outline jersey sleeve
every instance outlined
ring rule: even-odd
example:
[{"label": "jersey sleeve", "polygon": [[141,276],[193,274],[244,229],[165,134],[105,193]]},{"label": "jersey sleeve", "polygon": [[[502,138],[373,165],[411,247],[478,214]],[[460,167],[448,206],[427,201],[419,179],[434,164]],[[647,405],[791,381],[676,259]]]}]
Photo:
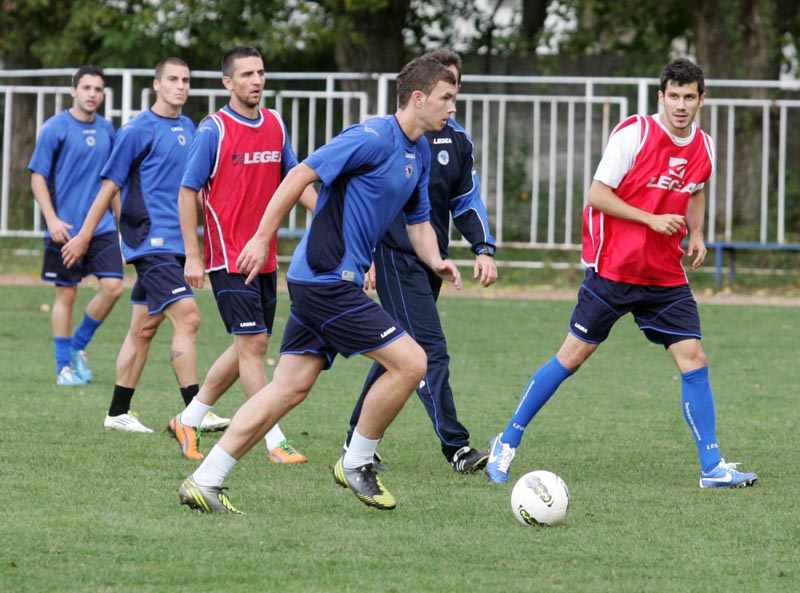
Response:
[{"label": "jersey sleeve", "polygon": [[324,184],[328,185],[334,182],[339,175],[350,172],[357,172],[365,167],[371,167],[384,161],[388,156],[388,150],[392,147],[385,135],[387,129],[383,129],[383,136],[367,122],[349,127],[306,158],[304,163],[313,169]]},{"label": "jersey sleeve", "polygon": [[641,129],[641,120],[637,123],[629,125],[612,133],[594,176],[595,180],[599,181],[612,188],[617,188],[632,167],[640,147]]},{"label": "jersey sleeve", "polygon": [[111,147],[113,150],[113,146],[116,139],[116,131],[112,123],[105,119],[103,119],[103,126],[109,138]]},{"label": "jersey sleeve", "polygon": [[278,112],[274,110],[270,110],[273,114],[280,124],[283,132],[283,141],[281,157],[281,179],[283,179],[290,170],[299,164],[297,157],[292,145],[287,126]]},{"label": "jersey sleeve", "polygon": [[209,116],[200,123],[191,143],[184,168],[180,186],[189,188],[198,192],[206,183],[214,170],[219,146],[220,129],[215,119]]},{"label": "jersey sleeve", "polygon": [[110,180],[120,187],[124,185],[130,173],[131,167],[134,162],[147,149],[148,141],[146,126],[141,121],[137,124],[129,123],[122,127],[118,133],[110,156],[100,174],[102,178]]},{"label": "jersey sleeve", "polygon": [[480,194],[480,179],[474,165],[474,156],[471,138],[463,131],[466,141],[461,148],[462,156],[462,167],[457,185],[454,192],[449,201],[449,206],[455,227],[473,247],[487,244],[495,247],[496,241],[490,232],[487,212]]},{"label": "jersey sleeve", "polygon": [[59,133],[58,127],[52,122],[48,122],[42,127],[29,163],[28,168],[31,172],[40,174],[46,178],[50,176],[55,155],[63,141],[63,135]]}]

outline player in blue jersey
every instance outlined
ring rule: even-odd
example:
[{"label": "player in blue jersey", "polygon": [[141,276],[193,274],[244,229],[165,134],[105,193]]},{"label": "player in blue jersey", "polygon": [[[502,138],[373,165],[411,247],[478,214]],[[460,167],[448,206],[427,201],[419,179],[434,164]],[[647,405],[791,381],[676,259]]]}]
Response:
[{"label": "player in blue jersey", "polygon": [[[104,99],[104,74],[101,68],[85,64],[72,77],[72,107],[48,119],[43,126],[29,164],[32,191],[46,222],[42,279],[54,283],[56,293],[51,319],[58,385],[77,386],[92,382],[93,374],[88,366],[86,349],[95,332],[110,312],[122,293],[123,266],[113,214],[107,209],[89,240],[86,255],[81,263],[71,269],[66,268],[61,257],[60,249],[72,236],[72,230],[81,227],[102,182],[100,171],[112,149],[115,133],[112,125],[97,112]],[[84,277],[91,274],[98,278],[99,290],[87,305],[82,322],[73,334],[73,311],[78,285]]]},{"label": "player in blue jersey", "polygon": [[101,173],[103,182],[80,232],[62,248],[62,254],[67,267],[77,264],[86,251],[87,240],[116,193],[121,190],[120,234],[125,261],[136,268],[137,280],[131,294],[132,312],[130,327],[119,353],[116,366],[116,383],[110,407],[104,422],[104,428],[132,432],[153,432],[129,412],[130,403],[147,359],[150,343],[162,321],[167,317],[173,326],[171,361],[185,404],[198,392],[196,347],[195,342],[200,320],[199,310],[183,274],[184,248],[179,219],[177,200],[184,163],[196,128],[191,120],[180,112],[188,97],[190,78],[189,67],[181,59],[169,58],[157,64],[153,84],[156,100],[152,107],[138,115],[120,129],[114,148]]},{"label": "player in blue jersey", "polygon": [[[416,254],[409,240],[402,217],[398,216],[374,252],[374,266],[368,274],[366,288],[377,288],[381,304],[426,351],[428,363],[427,371],[416,391],[430,418],[444,455],[456,472],[471,473],[484,467],[489,454],[470,447],[468,430],[458,419],[449,380],[449,354],[436,304],[442,284],[441,278],[432,272]],[[480,182],[475,168],[472,140],[460,124],[450,119],[442,130],[427,132],[426,137],[432,152],[429,191],[431,206],[431,222],[436,232],[440,253],[444,259],[448,254],[450,216],[475,255],[474,276],[485,288],[497,280],[497,268],[494,260],[495,241],[490,232],[486,210],[480,195]],[[366,395],[385,369],[375,362],[369,373],[352,415],[347,444],[357,424]],[[454,72],[460,89],[462,62],[457,53],[444,49],[427,54]]]},{"label": "player in blue jersey", "polygon": [[[298,163],[285,124],[275,110],[260,107],[265,81],[264,63],[260,53],[253,47],[237,46],[226,53],[222,61],[223,84],[230,92],[230,103],[201,122],[187,158],[178,199],[186,254],[185,275],[192,288],[203,288],[207,271],[225,328],[233,337],[233,344],[218,357],[208,372],[198,394],[183,411],[169,421],[168,431],[177,439],[186,458],[203,459],[198,449],[197,429],[218,399],[239,379],[247,398],[267,384],[264,362],[270,335],[273,329],[277,300],[277,258],[274,250],[255,282],[245,285],[245,277],[234,265],[241,250],[257,229],[261,216],[283,177]],[[270,461],[277,463],[303,463],[308,459],[296,450],[277,424],[264,437]],[[202,199],[204,210],[204,258],[200,251],[197,230],[197,198]],[[310,186],[303,204],[313,211],[316,194]]]},{"label": "player in blue jersey", "polygon": [[337,462],[333,474],[337,483],[352,490],[361,502],[379,509],[394,509],[396,500],[382,485],[372,461],[377,443],[423,376],[426,368],[425,351],[363,290],[364,276],[371,264],[373,250],[396,216],[403,212],[412,246],[432,271],[460,287],[460,274],[452,261],[442,259],[430,218],[428,191],[430,150],[424,133],[442,129],[455,110],[456,80],[451,71],[435,60],[418,58],[407,64],[397,78],[398,108],[393,116],[378,117],[350,127],[290,171],[274,195],[261,220],[258,231],[242,251],[236,266],[253,281],[268,257],[269,245],[282,221],[310,183],[322,181],[312,223],[294,253],[287,275],[292,304],[281,347],[281,356],[270,383],[245,402],[233,418],[229,428],[196,471],[181,484],[178,494],[182,503],[205,512],[237,512],[221,487],[225,477],[237,462],[286,413],[305,399],[321,372],[331,366],[337,353],[349,357],[360,353],[380,363],[387,371],[371,388],[347,451]]}]

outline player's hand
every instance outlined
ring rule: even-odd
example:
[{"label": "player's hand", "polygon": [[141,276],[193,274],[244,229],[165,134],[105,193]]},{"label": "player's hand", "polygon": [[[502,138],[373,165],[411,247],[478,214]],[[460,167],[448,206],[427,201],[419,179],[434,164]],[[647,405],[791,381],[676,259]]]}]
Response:
[{"label": "player's hand", "polygon": [[74,226],[56,217],[53,221],[48,221],[47,224],[48,230],[54,243],[63,244],[67,243],[72,237],[70,230]]},{"label": "player's hand", "polygon": [[202,289],[204,285],[205,275],[203,263],[197,257],[187,257],[184,267],[184,273],[187,283],[193,288]]},{"label": "player's hand", "polygon": [[487,287],[494,283],[497,280],[498,276],[496,263],[493,257],[486,254],[476,255],[473,278],[478,280],[483,287]]},{"label": "player's hand", "polygon": [[85,238],[79,232],[76,236],[68,240],[61,250],[62,258],[65,265],[68,269],[77,263],[83,258],[87,251],[91,238]]},{"label": "player's hand", "polygon": [[247,275],[245,284],[250,284],[256,278],[266,262],[269,254],[269,244],[261,240],[254,236],[245,245],[236,261],[236,266],[240,273]]},{"label": "player's hand", "polygon": [[445,280],[453,283],[458,290],[462,289],[462,285],[460,272],[455,264],[449,259],[441,260],[441,264],[433,268],[433,271],[440,277]]},{"label": "player's hand", "polygon": [[364,292],[376,289],[376,271],[374,261],[370,267],[365,274],[364,279]]},{"label": "player's hand", "polygon": [[689,256],[695,255],[691,263],[691,270],[694,271],[698,269],[705,260],[707,253],[707,249],[701,236],[691,236],[686,250],[686,255]]},{"label": "player's hand", "polygon": [[653,215],[651,221],[648,225],[651,229],[661,234],[672,236],[685,226],[685,220],[683,216],[676,214],[662,214],[660,215]]}]

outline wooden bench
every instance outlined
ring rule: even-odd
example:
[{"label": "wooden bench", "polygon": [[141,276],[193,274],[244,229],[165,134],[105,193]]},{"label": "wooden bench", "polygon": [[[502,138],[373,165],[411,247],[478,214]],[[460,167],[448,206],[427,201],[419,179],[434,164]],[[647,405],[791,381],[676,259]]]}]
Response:
[{"label": "wooden bench", "polygon": [[733,282],[735,275],[736,252],[743,250],[791,251],[800,251],[800,244],[770,243],[743,241],[722,241],[705,243],[709,251],[714,251],[715,259],[716,287],[717,291],[721,289],[723,280],[722,271],[725,255],[728,254],[728,279],[729,283]]}]

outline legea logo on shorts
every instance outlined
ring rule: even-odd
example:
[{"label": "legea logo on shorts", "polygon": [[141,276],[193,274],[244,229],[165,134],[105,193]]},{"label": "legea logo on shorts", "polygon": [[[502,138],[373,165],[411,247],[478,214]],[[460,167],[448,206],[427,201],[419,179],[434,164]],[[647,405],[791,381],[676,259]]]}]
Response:
[{"label": "legea logo on shorts", "polygon": [[578,323],[574,323],[573,326],[584,334],[588,332],[588,331],[585,327]]},{"label": "legea logo on shorts", "polygon": [[181,293],[186,291],[186,287],[185,288],[184,286],[173,289],[171,292],[173,295]]},{"label": "legea logo on shorts", "polygon": [[253,327],[254,327],[256,326],[256,322],[252,321],[248,322],[241,322],[239,325],[240,328]]},{"label": "legea logo on shorts", "polygon": [[394,325],[380,334],[380,338],[384,338],[390,335],[396,331],[396,328]]}]

